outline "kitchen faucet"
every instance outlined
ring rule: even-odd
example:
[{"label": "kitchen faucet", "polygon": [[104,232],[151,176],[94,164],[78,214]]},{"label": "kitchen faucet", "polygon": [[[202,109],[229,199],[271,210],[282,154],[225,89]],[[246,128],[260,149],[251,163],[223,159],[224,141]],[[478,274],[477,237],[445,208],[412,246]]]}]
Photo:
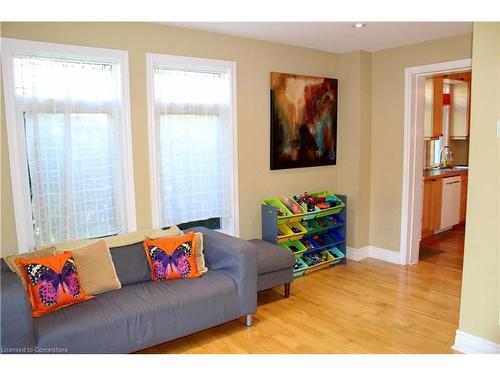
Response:
[{"label": "kitchen faucet", "polygon": [[[448,145],[447,145],[443,147],[442,148],[440,152],[440,163],[439,167],[442,168],[447,168],[452,166],[453,160],[453,152],[452,148]],[[447,151],[446,153],[443,157],[443,153],[446,149]]]}]

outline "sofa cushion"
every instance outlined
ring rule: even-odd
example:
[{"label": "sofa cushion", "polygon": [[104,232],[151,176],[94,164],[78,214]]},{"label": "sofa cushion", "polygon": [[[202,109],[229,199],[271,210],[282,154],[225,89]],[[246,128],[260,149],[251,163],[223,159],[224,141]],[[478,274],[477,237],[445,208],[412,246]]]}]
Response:
[{"label": "sofa cushion", "polygon": [[142,240],[141,242],[119,247],[111,248],[110,251],[117,275],[122,287],[129,285],[147,281],[151,281],[151,274],[144,249]]},{"label": "sofa cushion", "polygon": [[257,267],[259,275],[284,269],[292,268],[295,262],[295,257],[291,251],[266,241],[254,239],[249,241],[256,246],[258,251],[257,260]]},{"label": "sofa cushion", "polygon": [[93,300],[35,319],[35,326],[38,348],[59,348],[71,352],[126,353],[152,346],[220,324],[239,317],[238,292],[235,282],[223,273],[209,270],[202,278],[190,279],[179,279],[163,283],[147,282],[127,286],[120,289],[98,295]]},{"label": "sofa cushion", "polygon": [[3,272],[10,272],[14,273],[15,272],[11,270],[4,258],[1,258],[0,261],[0,270]]}]

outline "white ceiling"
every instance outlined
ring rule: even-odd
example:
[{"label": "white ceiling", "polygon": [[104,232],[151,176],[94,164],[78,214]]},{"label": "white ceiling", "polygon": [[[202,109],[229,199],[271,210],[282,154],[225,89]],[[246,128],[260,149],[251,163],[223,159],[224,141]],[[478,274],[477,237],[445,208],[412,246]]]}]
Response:
[{"label": "white ceiling", "polygon": [[375,51],[455,35],[472,32],[472,23],[468,22],[366,22],[366,27],[359,29],[352,28],[353,23],[347,22],[169,22],[165,24],[173,26],[225,34],[318,49],[336,53],[340,53],[358,50]]}]

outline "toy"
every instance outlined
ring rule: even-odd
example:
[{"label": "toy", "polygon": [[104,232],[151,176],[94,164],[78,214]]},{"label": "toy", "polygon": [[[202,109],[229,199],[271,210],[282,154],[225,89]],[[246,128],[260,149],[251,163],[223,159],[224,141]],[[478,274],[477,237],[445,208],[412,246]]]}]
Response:
[{"label": "toy", "polygon": [[324,246],[326,244],[323,238],[321,238],[317,235],[315,235],[312,237],[320,246]]},{"label": "toy", "polygon": [[334,207],[340,204],[338,203],[340,202],[337,198],[332,196],[333,197],[328,197],[326,198],[327,202],[331,203],[330,204],[330,207]]},{"label": "toy", "polygon": [[315,198],[308,196],[310,195],[306,192],[299,196],[294,196],[294,199],[301,205],[303,209],[307,210],[307,212],[311,212],[315,211]]},{"label": "toy", "polygon": [[311,249],[314,248],[314,244],[308,240],[304,239],[302,239],[301,242],[307,249]]},{"label": "toy", "polygon": [[308,212],[312,212],[315,211],[316,202],[314,198],[312,197],[308,197],[307,206],[307,207]]},{"label": "toy", "polygon": [[339,223],[339,220],[334,216],[332,216],[329,218],[331,222],[335,225]]},{"label": "toy", "polygon": [[319,219],[317,222],[319,226],[323,228],[327,228],[328,227],[328,223],[325,220]]},{"label": "toy", "polygon": [[301,206],[294,201],[289,199],[290,198],[283,197],[282,200],[286,207],[290,209],[290,211],[294,214],[298,214],[303,212]]},{"label": "toy", "polygon": [[325,253],[321,254],[315,254],[309,255],[304,257],[303,260],[306,264],[307,265],[311,267],[320,263],[326,262],[328,259],[328,255]]},{"label": "toy", "polygon": [[296,202],[298,202],[301,207],[308,212],[312,212],[318,209],[320,210],[329,208],[337,206],[339,202],[337,198],[332,196],[326,197],[314,197],[310,196],[306,191],[301,195],[297,195],[293,197]]},{"label": "toy", "polygon": [[296,261],[293,267],[294,270],[298,270],[302,268],[302,266],[298,259],[296,259]]}]

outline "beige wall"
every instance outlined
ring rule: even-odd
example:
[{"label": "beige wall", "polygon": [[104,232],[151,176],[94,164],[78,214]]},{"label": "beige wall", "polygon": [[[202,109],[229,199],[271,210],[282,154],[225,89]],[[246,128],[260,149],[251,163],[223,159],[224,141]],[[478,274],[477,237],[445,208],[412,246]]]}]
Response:
[{"label": "beige wall", "polygon": [[372,88],[371,175],[370,216],[370,245],[391,250],[400,251],[403,159],[404,84],[405,68],[415,66],[455,60],[471,57],[471,34],[465,34],[452,37],[380,51],[374,52],[371,59]]},{"label": "beige wall", "polygon": [[459,330],[500,344],[499,314],[500,282],[500,241],[499,237],[500,227],[500,152],[499,141],[496,136],[496,122],[500,117],[500,23],[475,23],[473,31],[473,72],[472,89],[469,169],[467,207],[467,220]]},{"label": "beige wall", "polygon": [[369,245],[369,221],[370,167],[371,111],[371,53],[363,51],[356,51],[350,53],[340,54],[337,60],[340,98],[339,103],[340,112],[339,121],[341,131],[349,142],[340,143],[338,162],[340,166],[349,165],[349,168],[342,168],[338,170],[339,189],[348,195],[348,229],[349,246],[357,248]]},{"label": "beige wall", "polygon": [[[230,60],[237,62],[238,137],[239,159],[240,233],[243,238],[260,237],[260,203],[263,198],[307,191],[311,192],[326,189],[351,194],[350,181],[344,181],[342,190],[338,176],[340,171],[357,168],[343,152],[350,150],[351,134],[347,126],[339,125],[339,166],[334,166],[276,171],[269,171],[269,75],[271,71],[285,72],[337,78],[337,55],[320,51],[216,34],[145,23],[1,23],[2,37],[128,50],[129,54],[134,171],[138,228],[151,227],[151,217],[148,164],[146,81],[145,52],[151,52]],[[6,136],[5,118],[2,117],[1,139],[2,175],[2,230],[1,249],[3,255],[16,251],[15,229]],[[345,108],[350,108],[349,99],[343,99],[341,90],[339,100],[344,102],[345,107],[339,106],[339,117],[349,118]],[[343,87],[349,87],[348,82],[342,82]]]},{"label": "beige wall", "polygon": [[[134,166],[138,228],[151,227],[147,138],[147,113],[144,53],[151,52],[231,60],[237,62],[237,72],[240,221],[240,233],[243,238],[260,237],[260,200],[265,197],[329,188],[349,196],[348,245],[357,248],[370,245],[399,251],[401,193],[402,187],[402,160],[404,67],[470,57],[471,38],[469,34],[371,53],[358,51],[339,55],[309,49],[146,23],[1,23],[1,32],[4,37],[128,50],[129,54]],[[277,71],[339,78],[339,114],[337,166],[275,171],[269,171],[269,75],[270,71]],[[2,115],[1,142],[2,172],[2,225],[1,252],[5,255],[16,251],[15,228],[6,136],[5,119]]]},{"label": "beige wall", "polygon": [[[240,220],[241,237],[260,237],[260,200],[266,197],[328,188],[349,195],[349,245],[356,247],[370,245],[399,251],[402,179],[404,71],[406,67],[471,57],[471,34],[463,35],[371,53],[358,51],[339,55],[302,48],[151,24],[115,23],[0,23],[0,34],[5,37],[127,50],[129,55],[135,184],[138,228],[151,227],[151,217],[148,167],[145,53],[150,52],[232,60],[237,62]],[[468,216],[460,324],[460,330],[500,343],[498,324],[500,289],[499,278],[500,258],[499,253],[500,205],[498,194],[500,187],[500,141],[496,140],[494,122],[500,114],[498,87],[490,83],[499,81],[500,28],[497,24],[479,24],[474,27],[474,47],[469,187]],[[269,75],[270,71],[277,71],[339,78],[339,95],[338,166],[276,171],[269,171]],[[2,92],[0,96],[1,136],[1,254],[5,255],[16,251],[15,229]]]}]

